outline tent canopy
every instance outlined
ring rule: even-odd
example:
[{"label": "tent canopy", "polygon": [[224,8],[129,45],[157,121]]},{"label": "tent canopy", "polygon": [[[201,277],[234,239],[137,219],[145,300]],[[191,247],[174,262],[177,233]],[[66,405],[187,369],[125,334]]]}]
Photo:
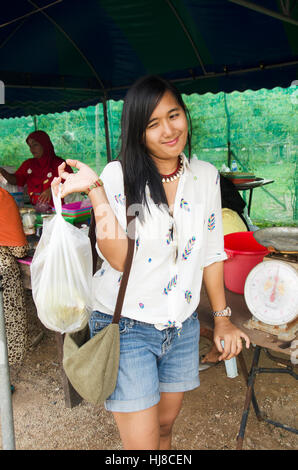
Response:
[{"label": "tent canopy", "polygon": [[0,79],[5,83],[5,105],[0,106],[0,118],[66,111],[83,107],[108,99],[121,99],[130,85],[140,76],[150,73],[159,74],[175,82],[183,93],[199,93],[281,87],[288,87],[298,76],[298,2],[294,0],[262,0],[255,3],[241,0],[35,0],[2,2],[0,13]]}]

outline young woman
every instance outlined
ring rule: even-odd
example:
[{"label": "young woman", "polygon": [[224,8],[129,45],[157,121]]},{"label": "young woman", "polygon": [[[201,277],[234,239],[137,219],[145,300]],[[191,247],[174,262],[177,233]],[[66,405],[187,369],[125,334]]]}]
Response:
[{"label": "young woman", "polygon": [[[125,195],[138,211],[134,257],[120,321],[120,364],[116,388],[105,404],[105,408],[113,412],[125,449],[170,449],[173,424],[181,408],[184,392],[199,386],[198,365],[199,322],[195,310],[199,303],[202,278],[205,283],[215,320],[214,340],[221,354],[220,359],[229,359],[241,351],[243,337],[249,347],[249,338],[229,321],[230,310],[226,304],[223,280],[223,261],[226,257],[223,245],[220,194],[218,172],[211,164],[195,159],[187,159],[182,152],[186,146],[190,149],[190,136],[186,109],[178,90],[160,77],[150,76],[141,79],[133,85],[126,95],[123,109],[120,160],[109,163],[102,172],[100,180],[92,169],[78,161],[67,160],[68,164],[77,168],[79,172],[72,174],[65,172],[65,163],[59,167],[59,177],[51,184],[55,191],[63,178],[61,198],[75,191],[87,191],[95,212],[97,235],[97,250],[104,261],[102,267],[94,276],[93,313],[90,320],[92,336],[111,321],[127,252]],[[225,346],[223,351],[220,342],[222,338]]]}]

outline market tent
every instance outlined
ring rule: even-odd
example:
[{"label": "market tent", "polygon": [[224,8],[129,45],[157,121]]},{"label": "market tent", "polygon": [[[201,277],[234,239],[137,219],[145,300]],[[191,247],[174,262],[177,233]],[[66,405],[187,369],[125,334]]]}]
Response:
[{"label": "market tent", "polygon": [[[149,73],[157,73],[175,82],[184,94],[197,93],[267,88],[288,87],[298,76],[298,6],[296,0],[261,0],[256,4],[242,0],[32,0],[23,1],[11,0],[1,3],[0,16],[0,79],[5,85],[5,104],[0,105],[0,118],[34,115],[65,111],[122,98],[128,87],[137,77]],[[1,426],[5,440],[3,448],[14,448],[14,433]],[[6,391],[5,399],[10,397],[8,367],[5,371]],[[13,427],[11,409],[5,422]],[[2,320],[0,331],[5,331]]]},{"label": "market tent", "polygon": [[59,112],[87,106],[109,99],[121,99],[129,85],[139,76],[149,73],[157,73],[175,82],[182,92],[186,94],[225,91],[281,87],[288,87],[292,81],[298,78],[298,2],[294,0],[262,0],[256,3],[240,0],[115,0],[31,0],[25,1],[11,0],[1,4],[0,19],[0,78],[5,84],[5,105],[0,106],[0,118]]}]

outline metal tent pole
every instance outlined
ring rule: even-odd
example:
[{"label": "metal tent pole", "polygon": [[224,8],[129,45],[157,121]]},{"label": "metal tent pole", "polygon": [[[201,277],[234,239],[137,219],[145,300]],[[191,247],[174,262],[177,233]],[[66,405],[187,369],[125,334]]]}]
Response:
[{"label": "metal tent pole", "polygon": [[111,150],[109,134],[108,116],[107,109],[107,99],[106,95],[105,95],[102,102],[103,104],[104,119],[105,133],[106,142],[107,156],[107,161],[110,162],[111,162],[112,158],[111,157]]},{"label": "metal tent pole", "polygon": [[13,417],[11,390],[10,377],[9,372],[8,353],[6,336],[4,312],[3,307],[3,296],[2,277],[0,274],[0,405],[1,419],[2,441],[3,450],[15,450],[15,441]]},{"label": "metal tent pole", "polygon": [[231,146],[231,142],[230,137],[231,139],[230,124],[230,117],[227,102],[226,94],[224,91],[224,106],[227,119],[227,136],[228,154],[228,167],[231,168],[231,159],[232,155]]},{"label": "metal tent pole", "polygon": [[298,159],[296,160],[295,171],[295,176],[294,180],[295,186],[295,194],[294,201],[293,214],[293,218],[296,223],[298,220]]}]

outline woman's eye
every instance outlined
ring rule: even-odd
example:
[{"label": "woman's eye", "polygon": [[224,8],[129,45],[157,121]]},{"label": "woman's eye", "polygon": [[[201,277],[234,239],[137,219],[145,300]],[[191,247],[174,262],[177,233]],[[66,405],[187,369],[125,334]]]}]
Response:
[{"label": "woman's eye", "polygon": [[146,127],[149,129],[150,129],[157,126],[157,122],[155,122],[150,124]]},{"label": "woman's eye", "polygon": [[174,119],[179,116],[179,113],[175,113],[175,114],[170,115],[170,119]]}]

